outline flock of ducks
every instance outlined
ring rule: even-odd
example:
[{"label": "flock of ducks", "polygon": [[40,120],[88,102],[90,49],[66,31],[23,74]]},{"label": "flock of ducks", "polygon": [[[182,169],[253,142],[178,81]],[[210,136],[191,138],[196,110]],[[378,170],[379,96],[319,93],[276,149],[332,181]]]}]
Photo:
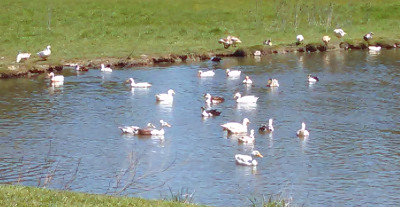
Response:
[{"label": "flock of ducks", "polygon": [[[39,52],[37,52],[37,54],[42,60],[46,60],[51,54],[51,49],[50,51],[51,46],[49,44],[45,49]],[[31,55],[31,53],[26,53],[18,52],[16,59],[17,64],[18,63],[22,61],[25,61],[29,59]]]}]

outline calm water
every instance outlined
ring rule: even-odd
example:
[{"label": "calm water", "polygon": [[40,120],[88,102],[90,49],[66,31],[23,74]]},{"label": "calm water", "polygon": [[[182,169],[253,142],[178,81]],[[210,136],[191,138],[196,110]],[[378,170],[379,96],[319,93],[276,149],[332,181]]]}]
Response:
[{"label": "calm water", "polygon": [[[78,74],[72,69],[62,71],[66,81],[62,87],[51,87],[44,75],[28,78],[0,80],[0,182],[71,190],[83,192],[127,195],[155,199],[170,196],[169,188],[173,191],[194,192],[194,202],[217,206],[250,206],[250,198],[280,194],[285,198],[292,198],[292,203],[307,206],[397,206],[400,200],[400,51],[388,50],[376,55],[361,51],[274,55],[262,58],[226,59],[220,63],[204,62],[195,64],[116,70],[109,74],[94,70]],[[275,130],[272,135],[256,133],[256,145],[238,144],[236,137],[228,137],[219,125],[231,121],[240,121],[246,117],[250,119],[249,129],[256,129],[270,118],[274,118]],[[167,128],[163,141],[157,137],[138,137],[121,134],[117,126],[130,125],[145,126],[149,121],[158,125],[161,118],[174,126]],[[207,92],[225,97],[227,101],[214,107],[222,112],[220,117],[204,119],[200,117],[200,107],[205,105],[202,95]],[[256,168],[235,165],[234,155],[238,153],[250,154],[252,149],[257,149],[264,155]],[[256,105],[237,105],[232,97],[236,91],[261,97]],[[155,94],[164,93],[171,87],[176,93],[173,105],[155,103]],[[149,89],[132,89],[123,82],[132,76],[138,81],[148,81],[154,85]],[[310,131],[310,137],[305,140],[298,139],[295,135],[303,120]],[[226,79],[225,68],[240,69],[243,73],[239,79]],[[196,75],[198,70],[216,69],[216,77],[199,79]],[[266,87],[267,78],[278,78],[280,86],[276,91]],[[305,81],[308,73],[316,74],[321,81],[311,86]],[[245,74],[253,78],[254,86],[246,87],[241,83]]]}]

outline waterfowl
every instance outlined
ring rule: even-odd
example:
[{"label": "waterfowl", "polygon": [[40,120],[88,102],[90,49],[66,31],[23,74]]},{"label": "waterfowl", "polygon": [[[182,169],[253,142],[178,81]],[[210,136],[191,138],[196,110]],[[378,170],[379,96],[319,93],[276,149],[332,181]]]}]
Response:
[{"label": "waterfowl", "polygon": [[212,70],[205,71],[199,70],[198,72],[198,76],[201,77],[213,77],[215,74],[216,73]]},{"label": "waterfowl", "polygon": [[16,59],[17,64],[18,63],[22,60],[28,60],[30,58],[31,54],[32,53],[24,53],[18,52]]},{"label": "waterfowl", "polygon": [[251,95],[241,96],[242,95],[238,92],[234,95],[234,99],[236,99],[236,102],[239,103],[256,103],[259,97],[253,96],[255,95]]},{"label": "waterfowl", "polygon": [[226,69],[226,75],[229,77],[236,77],[240,76],[241,72],[241,71],[238,70],[234,70]]},{"label": "waterfowl", "polygon": [[58,75],[54,76],[56,75],[52,72],[48,74],[48,77],[50,77],[50,82],[53,82],[51,83],[55,82],[60,83],[64,82],[64,76],[62,75]]},{"label": "waterfowl", "polygon": [[380,51],[381,50],[381,46],[370,46],[368,47],[370,51]]},{"label": "waterfowl", "polygon": [[136,134],[141,135],[164,135],[165,133],[164,129],[165,125],[166,127],[170,127],[172,126],[168,123],[162,120],[160,120],[161,125],[161,129],[150,128],[138,129],[138,133]]},{"label": "waterfowl", "polygon": [[203,96],[206,98],[206,103],[211,104],[216,104],[224,102],[224,98],[222,97],[214,96],[210,96],[212,95],[208,93]]},{"label": "waterfowl", "polygon": [[239,138],[238,137],[238,142],[243,143],[254,143],[255,141],[254,132],[255,132],[253,128],[251,131],[250,129],[250,135],[246,135]]},{"label": "waterfowl", "polygon": [[319,78],[315,76],[313,76],[310,74],[309,73],[307,77],[308,79],[309,84],[310,83],[314,83],[319,81]]},{"label": "waterfowl", "polygon": [[152,86],[153,85],[147,82],[143,82],[135,83],[135,82],[133,78],[130,78],[125,82],[130,83],[131,87],[140,88],[147,88]]},{"label": "waterfowl", "polygon": [[373,38],[374,33],[372,32],[365,34],[363,37],[364,40],[368,42]]},{"label": "waterfowl", "polygon": [[328,44],[331,39],[329,36],[323,36],[322,41],[323,41],[325,45],[329,45]]},{"label": "waterfowl", "polygon": [[269,40],[264,40],[263,44],[265,45],[272,46],[272,44],[271,39],[267,39]]},{"label": "waterfowl", "polygon": [[225,38],[221,38],[218,42],[222,44],[223,44],[225,49],[229,48],[231,45],[235,48],[237,43],[241,43],[241,41],[238,37],[232,36],[228,36]]},{"label": "waterfowl", "polygon": [[243,84],[252,84],[253,83],[251,79],[248,77],[250,76],[246,76],[244,80],[243,79]]},{"label": "waterfowl", "polygon": [[87,71],[89,70],[85,67],[81,67],[78,65],[76,65],[75,68],[76,71]]},{"label": "waterfowl", "polygon": [[348,34],[344,32],[343,29],[334,29],[334,31],[333,31],[335,36],[340,39],[342,37],[346,34]]},{"label": "waterfowl", "polygon": [[[121,126],[123,127],[118,127],[123,133],[136,134],[138,134],[138,130],[141,128],[137,126]],[[152,123],[148,123],[146,127],[144,128],[156,128]]]},{"label": "waterfowl", "polygon": [[258,50],[253,53],[255,57],[256,56],[261,56],[262,52],[261,54],[261,51]]},{"label": "waterfowl", "polygon": [[266,132],[270,133],[274,131],[273,123],[273,119],[271,119],[273,118],[269,119],[269,121],[268,125],[262,125],[259,129],[260,132]]},{"label": "waterfowl", "polygon": [[219,62],[223,59],[220,57],[213,57],[212,56],[211,61],[215,62]]},{"label": "waterfowl", "polygon": [[112,69],[109,67],[105,67],[104,64],[101,64],[101,71],[104,72],[112,72]]},{"label": "waterfowl", "polygon": [[258,163],[255,159],[255,157],[260,157],[262,158],[263,156],[259,151],[255,150],[253,151],[252,151],[251,155],[236,154],[235,157],[236,163],[240,165],[253,166],[259,165],[258,164]]},{"label": "waterfowl", "polygon": [[207,110],[203,107],[201,107],[201,111],[202,111],[201,115],[204,117],[207,117],[218,116],[222,113],[221,112],[214,109]]},{"label": "waterfowl", "polygon": [[44,60],[46,60],[51,54],[51,49],[50,51],[51,46],[49,44],[44,50],[37,53],[38,56]]},{"label": "waterfowl", "polygon": [[171,89],[170,88],[166,94],[165,93],[163,94],[158,94],[154,96],[156,96],[156,100],[159,101],[168,101],[172,102],[173,100],[173,95],[175,94],[174,90]]},{"label": "waterfowl", "polygon": [[230,133],[247,133],[247,126],[250,122],[248,118],[245,118],[244,117],[242,125],[241,123],[233,122],[229,122],[222,125],[220,126],[224,129],[222,130],[226,130]]},{"label": "waterfowl", "polygon": [[296,36],[296,40],[297,40],[296,44],[298,45],[302,43],[304,40],[304,39],[303,35],[300,34]]},{"label": "waterfowl", "polygon": [[301,129],[298,130],[296,134],[297,136],[301,138],[305,138],[309,136],[309,131],[305,129],[306,126],[304,122],[302,122],[302,126]]},{"label": "waterfowl", "polygon": [[279,83],[277,79],[270,79],[272,78],[268,79],[267,87],[279,87]]}]

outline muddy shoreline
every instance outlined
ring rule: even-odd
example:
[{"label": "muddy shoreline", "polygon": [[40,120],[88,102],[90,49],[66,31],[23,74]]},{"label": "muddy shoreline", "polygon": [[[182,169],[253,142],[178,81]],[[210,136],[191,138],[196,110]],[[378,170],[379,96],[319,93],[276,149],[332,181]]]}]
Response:
[{"label": "muddy shoreline", "polygon": [[[252,56],[256,50],[261,51],[261,56],[265,56],[273,54],[280,54],[296,52],[322,52],[338,50],[368,50],[368,45],[364,43],[353,44],[346,42],[342,42],[338,45],[311,44],[295,46],[297,45],[279,46],[264,46],[262,45],[245,48],[239,48],[233,51],[220,52],[214,53],[213,52],[197,54],[184,54],[182,55],[172,54],[156,56],[148,55],[142,55],[136,58],[127,57],[117,58],[80,59],[78,60],[62,60],[59,64],[55,65],[48,64],[44,61],[36,62],[36,64],[30,65],[22,63],[8,66],[9,71],[0,73],[0,79],[9,78],[28,77],[35,74],[39,74],[54,71],[61,71],[66,67],[71,67],[76,64],[80,65],[83,70],[100,68],[100,64],[106,62],[108,66],[118,69],[147,66],[156,66],[157,64],[170,63],[186,63],[210,60],[213,57],[241,57]],[[380,46],[384,49],[395,49],[400,47],[400,42],[387,44],[377,43],[374,46]]]}]

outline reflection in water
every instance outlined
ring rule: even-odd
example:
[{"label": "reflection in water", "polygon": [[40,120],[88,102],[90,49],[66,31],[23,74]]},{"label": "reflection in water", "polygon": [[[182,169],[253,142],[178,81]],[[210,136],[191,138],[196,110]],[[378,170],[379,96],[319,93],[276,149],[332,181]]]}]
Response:
[{"label": "reflection in water", "polygon": [[[117,176],[134,166],[136,175],[147,175],[135,185],[128,188],[124,193],[145,198],[157,199],[172,186],[179,188],[191,186],[196,192],[196,203],[215,206],[249,206],[248,196],[257,194],[266,195],[284,192],[284,198],[293,198],[292,204],[311,206],[323,206],[333,202],[338,206],[365,206],[378,205],[397,206],[400,201],[399,190],[400,171],[398,148],[400,146],[398,109],[400,85],[400,71],[399,52],[395,50],[383,50],[377,55],[362,51],[337,51],[324,53],[272,55],[257,62],[252,58],[225,58],[219,63],[208,62],[186,65],[166,65],[158,67],[117,70],[105,75],[94,69],[76,76],[75,71],[64,70],[63,74],[67,80],[63,86],[50,86],[44,75],[27,79],[14,79],[0,80],[0,132],[1,138],[0,175],[2,183],[18,183],[25,185],[37,186],[38,180],[57,172],[46,186],[56,189],[63,189],[67,180],[73,180],[68,184],[71,190],[94,193],[112,192],[110,183],[114,184]],[[238,135],[227,135],[219,125],[232,121],[241,122],[245,117],[251,120],[248,129],[258,129],[270,116],[277,120],[272,134],[255,133],[256,142],[252,145],[238,144]],[[122,134],[117,126],[153,122],[160,119],[167,120],[174,126],[166,129],[164,137],[141,137]],[[210,107],[222,112],[221,116],[205,119],[201,118],[199,107],[205,106],[203,96],[206,92],[225,97],[225,102]],[[255,148],[265,156],[259,159],[257,168],[235,165],[234,154],[250,154]],[[239,68],[253,79],[253,85],[244,89],[240,79],[234,80],[226,78],[225,68]],[[155,83],[150,89],[132,91],[121,82],[132,76]],[[232,95],[239,90],[260,97],[256,105],[237,104]],[[173,87],[177,93],[172,103],[155,102],[155,94]],[[307,140],[296,138],[296,132],[302,120],[306,120],[311,134]],[[199,69],[215,69],[215,77],[208,79],[199,79],[196,75]],[[280,83],[280,88],[266,88],[266,80],[271,77],[277,78]],[[317,74],[321,79],[317,84],[309,85],[306,78],[308,74]],[[130,178],[121,176],[120,184],[128,182]],[[132,160],[141,160],[135,165],[131,165]],[[76,171],[76,176],[70,175]]]}]

